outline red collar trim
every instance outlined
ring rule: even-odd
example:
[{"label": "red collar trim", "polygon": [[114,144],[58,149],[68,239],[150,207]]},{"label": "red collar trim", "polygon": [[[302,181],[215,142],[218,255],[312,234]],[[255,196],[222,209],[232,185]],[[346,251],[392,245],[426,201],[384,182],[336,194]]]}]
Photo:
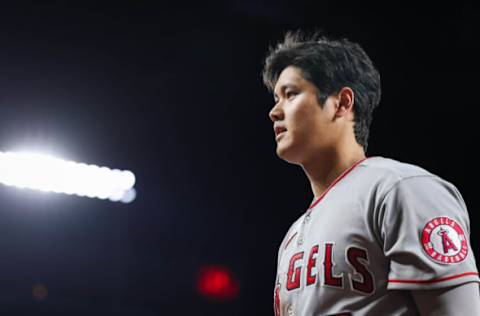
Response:
[{"label": "red collar trim", "polygon": [[332,188],[340,181],[344,178],[357,166],[364,161],[370,157],[366,157],[357,162],[346,170],[332,182],[329,186],[321,195],[317,200],[313,202],[309,208],[309,210],[316,206]]}]

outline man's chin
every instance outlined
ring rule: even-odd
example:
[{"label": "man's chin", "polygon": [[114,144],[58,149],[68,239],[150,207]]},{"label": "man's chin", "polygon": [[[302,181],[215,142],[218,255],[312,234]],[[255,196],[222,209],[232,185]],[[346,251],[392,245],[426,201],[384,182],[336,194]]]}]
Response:
[{"label": "man's chin", "polygon": [[286,149],[285,147],[278,144],[277,143],[276,152],[277,156],[282,159],[286,159],[284,157],[286,154]]},{"label": "man's chin", "polygon": [[297,160],[296,162],[295,156],[292,152],[291,148],[283,146],[277,146],[276,152],[278,157],[285,161],[289,163],[296,164],[297,164]]}]

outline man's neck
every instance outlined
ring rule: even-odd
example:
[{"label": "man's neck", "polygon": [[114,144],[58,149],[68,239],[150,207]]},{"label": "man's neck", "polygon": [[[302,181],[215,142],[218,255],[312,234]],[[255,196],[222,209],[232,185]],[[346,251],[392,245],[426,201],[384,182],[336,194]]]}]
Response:
[{"label": "man's neck", "polygon": [[356,163],[366,157],[362,147],[359,147],[355,149],[347,152],[333,151],[331,153],[325,154],[318,158],[310,162],[302,164],[304,171],[309,179],[314,197],[314,200],[318,199],[339,176]]}]

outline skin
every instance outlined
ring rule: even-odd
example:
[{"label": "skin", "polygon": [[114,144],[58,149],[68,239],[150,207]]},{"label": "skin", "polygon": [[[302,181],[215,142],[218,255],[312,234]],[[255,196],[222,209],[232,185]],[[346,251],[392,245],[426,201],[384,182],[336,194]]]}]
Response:
[{"label": "skin", "polygon": [[355,163],[365,157],[363,147],[357,143],[354,134],[354,91],[348,87],[344,87],[335,95],[330,96],[321,107],[318,102],[316,86],[302,76],[302,70],[293,66],[289,66],[282,71],[276,83],[274,90],[275,105],[268,114],[275,126],[284,126],[287,130],[276,137],[277,146],[276,151],[280,158],[290,163],[300,165],[309,179],[314,197],[318,198],[338,176]]}]

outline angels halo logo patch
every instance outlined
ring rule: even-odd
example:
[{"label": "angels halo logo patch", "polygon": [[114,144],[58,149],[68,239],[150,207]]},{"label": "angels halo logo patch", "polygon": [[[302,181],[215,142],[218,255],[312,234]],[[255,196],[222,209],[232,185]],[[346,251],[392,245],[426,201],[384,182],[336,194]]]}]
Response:
[{"label": "angels halo logo patch", "polygon": [[468,247],[466,237],[462,228],[457,222],[447,217],[444,216],[431,219],[425,226],[422,232],[421,239],[422,245],[425,252],[433,261],[443,264],[449,264],[458,263],[464,260],[468,253]]}]

